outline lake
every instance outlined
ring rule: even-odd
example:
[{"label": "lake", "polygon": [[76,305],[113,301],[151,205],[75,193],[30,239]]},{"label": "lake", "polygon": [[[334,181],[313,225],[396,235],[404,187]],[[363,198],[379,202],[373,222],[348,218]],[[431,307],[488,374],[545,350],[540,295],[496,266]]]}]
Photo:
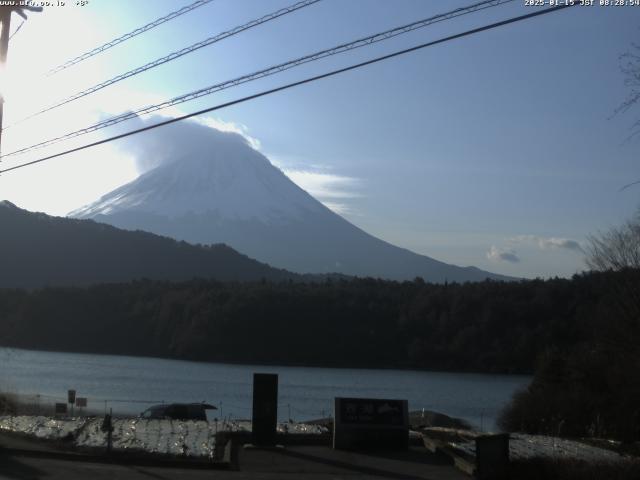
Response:
[{"label": "lake", "polygon": [[254,372],[279,374],[279,421],[290,419],[301,421],[332,415],[333,398],[337,396],[408,399],[410,410],[430,410],[465,419],[483,430],[496,430],[495,421],[500,410],[509,400],[513,392],[529,384],[531,377],[519,375],[497,375],[396,370],[245,365],[196,362],[140,357],[50,352],[0,348],[0,390],[26,395],[38,394],[41,403],[65,402],[67,389],[75,389],[79,397],[88,397],[88,408],[101,411],[111,407],[115,414],[138,414],[152,404],[166,402],[209,402],[220,408],[212,414],[219,418],[251,418],[252,376]]}]

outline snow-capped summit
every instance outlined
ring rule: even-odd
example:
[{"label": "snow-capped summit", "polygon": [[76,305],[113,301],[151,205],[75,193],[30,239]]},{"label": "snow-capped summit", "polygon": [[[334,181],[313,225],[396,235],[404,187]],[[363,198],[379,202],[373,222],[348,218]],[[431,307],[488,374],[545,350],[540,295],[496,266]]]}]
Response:
[{"label": "snow-capped summit", "polygon": [[482,280],[486,278],[507,279],[472,267],[453,266],[390,244],[368,234],[331,211],[289,179],[263,155],[251,147],[240,135],[217,131],[194,123],[186,123],[162,133],[165,147],[158,149],[157,145],[143,145],[138,154],[152,169],[134,181],[115,190],[89,205],[70,213],[75,218],[90,218],[122,228],[144,230],[193,243],[225,243],[244,254],[273,266],[301,273],[339,273],[395,279],[412,279],[418,276],[432,282]]},{"label": "snow-capped summit", "polygon": [[283,172],[273,166],[266,157],[251,147],[237,135],[225,134],[216,140],[215,147],[204,151],[190,151],[188,155],[177,158],[142,175],[138,179],[111,192],[92,204],[71,212],[70,216],[85,218],[134,211],[174,218],[184,215],[208,215],[227,220],[250,220],[268,224],[302,219],[306,215],[322,211],[326,208],[285,176]]}]

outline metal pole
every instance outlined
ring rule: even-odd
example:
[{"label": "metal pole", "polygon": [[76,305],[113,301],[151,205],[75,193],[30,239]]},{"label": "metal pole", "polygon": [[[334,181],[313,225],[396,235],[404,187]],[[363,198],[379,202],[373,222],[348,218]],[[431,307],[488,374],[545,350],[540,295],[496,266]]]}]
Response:
[{"label": "metal pole", "polygon": [[112,442],[113,422],[112,409],[110,409],[109,417],[110,417],[108,432],[108,442],[107,449],[108,453],[111,453],[112,447]]}]

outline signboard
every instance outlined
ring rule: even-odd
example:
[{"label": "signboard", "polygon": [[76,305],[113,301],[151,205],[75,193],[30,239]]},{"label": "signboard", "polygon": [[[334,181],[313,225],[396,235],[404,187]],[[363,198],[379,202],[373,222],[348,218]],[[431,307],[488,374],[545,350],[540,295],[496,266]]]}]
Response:
[{"label": "signboard", "polygon": [[406,450],[408,446],[409,433],[408,420],[408,404],[406,400],[354,398],[335,398],[335,406],[334,448],[338,449],[397,450]]},{"label": "signboard", "polygon": [[68,402],[69,404],[73,404],[75,403],[76,395],[76,391],[74,390],[68,390]]},{"label": "signboard", "polygon": [[261,446],[274,446],[276,438],[277,406],[278,400],[278,374],[264,374],[254,373],[253,394],[252,431],[252,441],[254,445]]},{"label": "signboard", "polygon": [[404,417],[403,413],[404,405],[404,401],[400,400],[365,399],[359,398],[344,398],[340,403],[340,417],[343,423],[347,424],[362,425],[389,425],[402,426],[404,423]]},{"label": "signboard", "polygon": [[75,405],[80,408],[85,408],[87,405],[87,398],[85,397],[76,397],[75,400]]},{"label": "signboard", "polygon": [[67,413],[67,404],[65,403],[55,403],[55,414],[58,415],[66,415]]}]

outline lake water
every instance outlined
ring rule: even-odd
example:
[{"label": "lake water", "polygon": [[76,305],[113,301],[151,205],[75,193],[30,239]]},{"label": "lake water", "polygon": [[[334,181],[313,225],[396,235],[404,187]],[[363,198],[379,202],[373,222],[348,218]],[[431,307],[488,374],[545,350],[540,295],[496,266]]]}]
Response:
[{"label": "lake water", "polygon": [[75,389],[79,397],[87,397],[89,409],[101,411],[106,407],[113,408],[114,413],[138,414],[152,404],[166,402],[207,402],[218,406],[215,417],[251,418],[252,376],[254,372],[279,373],[279,420],[307,420],[331,415],[334,396],[408,399],[410,410],[428,409],[464,419],[485,430],[494,430],[496,417],[515,391],[526,386],[531,378],[526,376],[473,374],[373,369],[347,369],[221,364],[138,357],[50,352],[0,348],[0,390],[26,395],[39,394],[41,403],[65,402],[67,389]]}]

